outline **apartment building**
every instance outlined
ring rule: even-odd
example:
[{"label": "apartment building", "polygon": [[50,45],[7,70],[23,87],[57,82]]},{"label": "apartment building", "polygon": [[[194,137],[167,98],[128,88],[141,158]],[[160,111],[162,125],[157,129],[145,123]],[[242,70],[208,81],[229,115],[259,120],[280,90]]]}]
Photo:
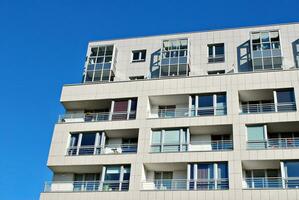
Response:
[{"label": "apartment building", "polygon": [[46,182],[40,200],[91,200],[95,199],[124,200],[178,200],[182,199],[223,200],[294,200],[299,198],[299,63],[299,23],[286,24],[175,34],[89,42],[81,83],[63,85],[61,102],[65,109],[55,126],[47,165],[53,173],[53,179]]}]

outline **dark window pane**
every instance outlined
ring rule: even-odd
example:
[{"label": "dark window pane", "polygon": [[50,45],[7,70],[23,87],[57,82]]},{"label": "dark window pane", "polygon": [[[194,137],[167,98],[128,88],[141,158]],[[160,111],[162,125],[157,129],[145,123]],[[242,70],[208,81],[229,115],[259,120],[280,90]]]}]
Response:
[{"label": "dark window pane", "polygon": [[96,133],[85,133],[82,135],[81,146],[90,145],[94,145],[95,141]]}]

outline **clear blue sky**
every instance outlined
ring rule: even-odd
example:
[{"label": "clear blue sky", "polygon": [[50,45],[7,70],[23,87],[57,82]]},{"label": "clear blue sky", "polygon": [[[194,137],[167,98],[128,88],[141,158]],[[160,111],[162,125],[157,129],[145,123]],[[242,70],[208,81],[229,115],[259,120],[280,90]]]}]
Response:
[{"label": "clear blue sky", "polygon": [[122,0],[118,1],[110,0],[79,0],[24,1],[0,0],[0,65],[1,73],[0,84],[1,104],[0,137],[0,200],[29,200],[38,199],[43,187],[43,182],[51,179],[51,172],[47,169],[46,162],[54,124],[63,109],[59,102],[60,93],[63,84],[80,82],[85,56],[88,41],[112,38],[127,37],[223,28],[299,21],[299,0],[285,0],[284,2],[276,0],[267,1],[255,0],[219,0],[209,1],[189,0],[171,1],[159,0],[137,1]]}]

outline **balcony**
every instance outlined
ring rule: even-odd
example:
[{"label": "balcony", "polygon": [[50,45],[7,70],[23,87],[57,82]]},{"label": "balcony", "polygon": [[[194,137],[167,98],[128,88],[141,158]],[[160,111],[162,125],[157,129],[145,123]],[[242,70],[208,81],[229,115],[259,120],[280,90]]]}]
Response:
[{"label": "balcony", "polygon": [[97,155],[124,154],[135,153],[137,152],[138,134],[138,130],[134,129],[129,129],[125,130],[111,130],[90,132],[76,133],[71,133],[70,144],[69,148],[67,150],[67,156],[92,155]]},{"label": "balcony", "polygon": [[45,182],[44,192],[98,192],[121,191],[129,191],[130,173],[130,165],[101,165],[80,165],[78,166],[64,166],[56,168],[54,172],[53,181]]},{"label": "balcony", "polygon": [[263,90],[255,90],[239,91],[240,107],[240,114],[253,114],[262,113],[285,112],[291,112],[296,111],[296,105],[295,100],[294,93],[293,89],[281,89],[275,90],[269,89],[265,89]]},{"label": "balcony", "polygon": [[[142,182],[142,190],[168,191],[183,190],[225,190],[229,188],[228,172],[227,167],[227,163],[223,162],[217,162],[215,163],[148,163],[144,165],[144,170],[145,178]],[[213,173],[216,169],[219,173]]]},{"label": "balcony", "polygon": [[233,149],[232,132],[232,125],[218,125],[216,126],[205,126],[185,128],[162,129],[152,130],[151,153],[176,152],[189,152],[212,151],[228,151]]},{"label": "balcony", "polygon": [[257,125],[252,124],[247,126],[247,150],[256,150],[269,149],[273,150],[278,149],[288,149],[299,148],[299,127],[298,122],[282,122],[278,123],[257,124]]},{"label": "balcony", "polygon": [[215,94],[210,94],[188,95],[179,95],[157,96],[153,96],[149,97],[150,107],[149,118],[155,119],[160,118],[158,119],[165,118],[180,118],[184,117],[207,116],[219,116],[226,115],[227,111],[226,104],[226,93],[217,93]]},{"label": "balcony", "polygon": [[245,180],[248,186],[247,189],[294,189],[294,188],[298,189],[299,187],[299,177],[291,178],[287,179],[280,177],[261,177],[259,178],[246,178]]},{"label": "balcony", "polygon": [[242,165],[244,174],[243,183],[243,187],[246,189],[295,189],[299,189],[299,179],[298,168],[299,164],[297,161],[287,160],[289,161],[269,160],[262,160],[256,161],[252,160],[250,161],[242,161]]},{"label": "balcony", "polygon": [[99,192],[120,191],[128,191],[129,187],[129,181],[100,181],[64,181],[66,182],[60,181],[52,181],[50,182],[46,182],[44,188],[44,192]]},{"label": "balcony", "polygon": [[168,191],[185,190],[221,190],[225,188],[228,188],[228,179],[199,179],[195,180],[175,179],[162,179],[160,180],[149,180],[142,182],[142,183],[144,190],[152,190],[165,191],[170,190]]},{"label": "balcony", "polygon": [[112,121],[123,120],[129,120],[136,119],[137,99],[132,97],[131,99],[127,99],[105,100],[83,101],[77,102],[63,102],[66,109],[67,113],[59,116],[58,123],[65,123],[88,122]]}]

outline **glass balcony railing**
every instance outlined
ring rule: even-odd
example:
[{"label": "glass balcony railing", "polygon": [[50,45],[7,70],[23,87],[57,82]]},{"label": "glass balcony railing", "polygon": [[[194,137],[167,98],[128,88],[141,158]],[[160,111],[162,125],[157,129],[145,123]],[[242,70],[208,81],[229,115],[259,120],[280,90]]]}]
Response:
[{"label": "glass balcony railing", "polygon": [[225,190],[229,188],[229,186],[228,179],[224,178],[225,179],[200,179],[196,180],[176,179],[167,179],[151,180],[147,180],[142,183],[143,189],[144,190],[164,190],[162,191],[169,190]]},{"label": "glass balcony railing", "polygon": [[84,155],[92,155],[111,154],[119,154],[132,153],[136,153],[137,151],[137,144],[108,144],[110,145],[100,146],[87,146],[73,147],[69,147],[67,151],[67,155],[69,156]]},{"label": "glass balcony railing", "polygon": [[259,177],[257,178],[247,178],[245,179],[246,185],[246,189],[282,189],[295,188],[299,188],[299,177],[285,178],[287,179],[285,179],[281,177]]},{"label": "glass balcony railing", "polygon": [[46,182],[44,188],[44,192],[90,192],[92,191],[97,192],[106,191],[104,192],[111,191],[128,191],[129,189],[129,181],[79,181],[54,181],[50,182]]},{"label": "glass balcony railing", "polygon": [[288,102],[284,103],[276,103],[278,104],[270,103],[252,104],[245,104],[241,105],[241,114],[261,113],[274,112],[285,112],[296,111],[296,106],[295,102]]},{"label": "glass balcony railing", "polygon": [[272,138],[274,139],[270,139],[261,141],[247,141],[247,149],[251,150],[256,149],[282,149],[295,148],[299,148],[299,138]]},{"label": "glass balcony railing", "polygon": [[109,113],[111,112],[92,113],[72,113],[59,115],[59,119],[58,122],[61,123],[66,123],[71,122],[69,123],[76,122],[92,122],[105,121],[122,120],[126,120],[135,119],[136,117],[136,111],[132,111],[130,112],[117,112]]},{"label": "glass balcony railing", "polygon": [[180,108],[162,109],[152,109],[150,118],[179,118],[184,117],[203,116],[210,116],[215,115],[217,116],[226,115],[227,111],[225,106],[221,106],[223,107],[201,107],[197,109],[184,108]]}]

